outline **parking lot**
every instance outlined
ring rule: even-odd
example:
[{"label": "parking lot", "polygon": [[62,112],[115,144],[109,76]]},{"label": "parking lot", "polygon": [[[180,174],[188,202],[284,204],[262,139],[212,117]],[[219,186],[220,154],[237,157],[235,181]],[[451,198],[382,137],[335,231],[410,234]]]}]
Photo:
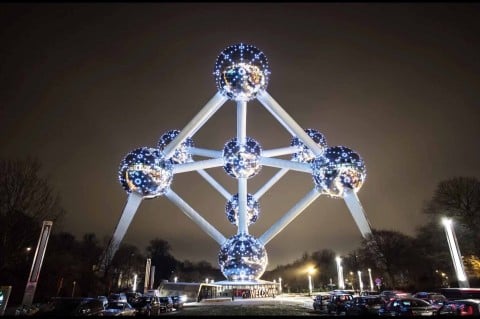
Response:
[{"label": "parking lot", "polygon": [[272,315],[293,316],[305,316],[314,315],[319,316],[323,314],[314,311],[312,306],[313,302],[312,298],[307,296],[285,295],[281,295],[274,298],[266,298],[248,299],[238,298],[233,301],[230,299],[206,300],[199,302],[187,303],[182,310],[176,311],[167,315],[194,316],[202,315],[217,316],[231,316],[241,315],[244,316],[268,316]]}]

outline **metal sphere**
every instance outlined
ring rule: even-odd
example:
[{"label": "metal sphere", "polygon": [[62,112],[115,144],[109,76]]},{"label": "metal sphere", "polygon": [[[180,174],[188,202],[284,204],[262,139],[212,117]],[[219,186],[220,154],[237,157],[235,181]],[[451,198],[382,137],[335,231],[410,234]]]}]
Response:
[{"label": "metal sphere", "polygon": [[[228,220],[234,225],[238,226],[239,199],[238,193],[233,195],[231,199],[227,202],[225,210],[227,215]],[[260,209],[258,201],[254,199],[253,195],[247,193],[247,210],[246,214],[248,225],[249,226],[257,221],[259,214]]]},{"label": "metal sphere", "polygon": [[366,169],[363,159],[357,153],[346,147],[340,146],[334,146],[326,149],[322,156],[317,157],[312,164],[313,177],[315,185],[318,191],[325,193],[333,197],[342,197],[346,187],[357,192],[361,187],[366,177]]},{"label": "metal sphere", "polygon": [[[171,161],[176,164],[181,164],[193,161],[192,160],[192,156],[188,149],[194,146],[193,140],[190,138],[186,138],[180,145],[177,149],[175,149],[174,153],[171,158]],[[166,146],[176,138],[180,132],[179,130],[169,130],[162,135],[159,140],[158,144],[158,148],[162,151],[166,148]]]},{"label": "metal sphere", "polygon": [[225,163],[224,169],[227,174],[235,178],[250,178],[258,174],[261,170],[260,159],[262,148],[258,142],[251,138],[247,137],[245,144],[239,144],[236,137],[225,144],[222,155]]},{"label": "metal sphere", "polygon": [[[295,146],[300,150],[293,154],[291,160],[296,162],[309,163],[313,162],[316,156],[298,137],[294,137],[291,141],[290,146]],[[308,128],[304,130],[314,142],[324,150],[328,147],[326,140],[323,134],[316,130]]]},{"label": "metal sphere", "polygon": [[170,186],[173,178],[172,165],[170,161],[163,160],[158,149],[145,147],[133,150],[121,161],[119,172],[119,180],[122,186],[128,193],[132,192],[136,192],[146,198],[153,198],[164,194]]},{"label": "metal sphere", "polygon": [[264,272],[268,263],[268,259],[266,251],[263,245],[251,235],[241,233],[231,237],[222,245],[218,256],[218,260],[221,271],[228,280],[233,281],[258,280]]},{"label": "metal sphere", "polygon": [[235,45],[230,46],[221,52],[216,61],[214,70],[214,74],[217,88],[222,94],[235,101],[247,101],[255,98],[258,92],[266,89],[268,82],[270,72],[268,68],[268,62],[266,57],[262,51],[251,45],[244,44],[240,43]]}]

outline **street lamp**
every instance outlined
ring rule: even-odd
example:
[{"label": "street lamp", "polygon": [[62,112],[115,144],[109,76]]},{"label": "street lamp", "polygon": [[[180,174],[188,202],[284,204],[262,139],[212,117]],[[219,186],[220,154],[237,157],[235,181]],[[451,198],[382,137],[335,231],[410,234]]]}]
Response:
[{"label": "street lamp", "polygon": [[369,279],[370,287],[370,291],[373,291],[374,289],[372,277],[371,270],[372,269],[368,268]]},{"label": "street lamp", "polygon": [[361,271],[356,272],[358,273],[359,283],[359,289],[361,293],[363,290],[363,282],[361,276]]},{"label": "street lamp", "polygon": [[282,291],[282,279],[283,278],[279,277],[279,287],[280,287],[279,292],[281,295]]},{"label": "street lamp", "polygon": [[343,268],[341,264],[341,259],[338,255],[336,258],[337,267],[338,279],[338,287],[339,289],[343,289],[345,288],[343,276]]},{"label": "street lamp", "polygon": [[137,288],[137,274],[134,274],[133,290],[133,292],[136,292]]},{"label": "street lamp", "polygon": [[178,279],[177,276],[174,277],[174,281],[176,284]]},{"label": "street lamp", "polygon": [[309,296],[313,295],[312,294],[313,286],[312,278],[312,275],[314,272],[315,271],[313,267],[310,267],[308,270],[308,280],[309,292]]},{"label": "street lamp", "polygon": [[448,218],[442,218],[442,222],[444,226],[447,239],[449,246],[452,259],[456,273],[460,288],[470,288],[469,283],[465,273],[464,267],[457,241],[452,225],[452,220]]}]

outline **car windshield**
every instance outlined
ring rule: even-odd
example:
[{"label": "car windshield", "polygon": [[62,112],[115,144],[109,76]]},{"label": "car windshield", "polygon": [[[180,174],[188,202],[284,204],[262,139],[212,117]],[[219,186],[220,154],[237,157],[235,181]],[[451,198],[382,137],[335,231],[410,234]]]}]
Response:
[{"label": "car windshield", "polygon": [[110,309],[123,309],[125,308],[125,304],[124,303],[114,302],[112,303],[108,303],[107,308]]}]

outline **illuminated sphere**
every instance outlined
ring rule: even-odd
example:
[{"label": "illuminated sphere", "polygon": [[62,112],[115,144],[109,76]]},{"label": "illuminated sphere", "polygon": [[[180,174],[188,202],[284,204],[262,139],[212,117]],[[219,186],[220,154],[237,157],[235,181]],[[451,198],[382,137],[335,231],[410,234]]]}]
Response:
[{"label": "illuminated sphere", "polygon": [[235,178],[250,178],[258,174],[261,169],[260,160],[262,149],[258,142],[251,138],[247,137],[245,144],[239,144],[236,137],[225,144],[222,155],[225,163],[224,168],[227,174]]},{"label": "illuminated sphere", "polygon": [[[306,163],[311,163],[315,159],[315,155],[298,137],[294,137],[291,141],[290,145],[296,147],[300,150],[292,155],[292,161]],[[314,142],[324,151],[327,147],[327,143],[325,137],[318,131],[314,129],[305,129],[305,131]]]},{"label": "illuminated sphere", "polygon": [[172,165],[170,161],[164,161],[161,156],[159,150],[154,148],[142,147],[132,151],[122,160],[119,171],[119,179],[122,186],[128,193],[132,192],[136,192],[146,198],[153,198],[164,194],[169,187],[173,178]]},{"label": "illuminated sphere", "polygon": [[261,277],[265,270],[268,262],[268,259],[266,251],[263,245],[251,235],[241,233],[230,237],[221,247],[218,257],[219,264],[221,271],[226,278],[231,281],[257,280]]},{"label": "illuminated sphere", "polygon": [[363,159],[357,153],[346,147],[340,146],[334,146],[326,149],[322,156],[317,157],[312,163],[313,177],[315,185],[318,191],[322,192],[334,197],[342,197],[346,187],[356,192],[360,189],[366,177],[366,170]]},{"label": "illuminated sphere", "polygon": [[269,72],[267,59],[263,52],[253,46],[239,43],[241,44],[231,45],[221,52],[216,61],[214,70],[214,74],[217,88],[222,94],[235,101],[247,101],[255,98],[258,92],[266,89],[268,82]]},{"label": "illuminated sphere", "polygon": [[[228,220],[234,225],[238,226],[239,199],[238,192],[228,201],[225,208]],[[248,226],[255,223],[258,218],[260,209],[258,201],[254,199],[254,198],[251,194],[247,194],[247,210],[246,215]]]},{"label": "illuminated sphere", "polygon": [[[171,158],[172,163],[181,164],[192,161],[192,157],[189,149],[194,146],[193,140],[191,138],[187,138],[184,142],[181,143],[179,147],[175,149],[174,153]],[[179,130],[171,130],[164,133],[160,138],[158,143],[158,147],[162,152],[166,147],[167,145],[175,139],[180,132]]]}]

